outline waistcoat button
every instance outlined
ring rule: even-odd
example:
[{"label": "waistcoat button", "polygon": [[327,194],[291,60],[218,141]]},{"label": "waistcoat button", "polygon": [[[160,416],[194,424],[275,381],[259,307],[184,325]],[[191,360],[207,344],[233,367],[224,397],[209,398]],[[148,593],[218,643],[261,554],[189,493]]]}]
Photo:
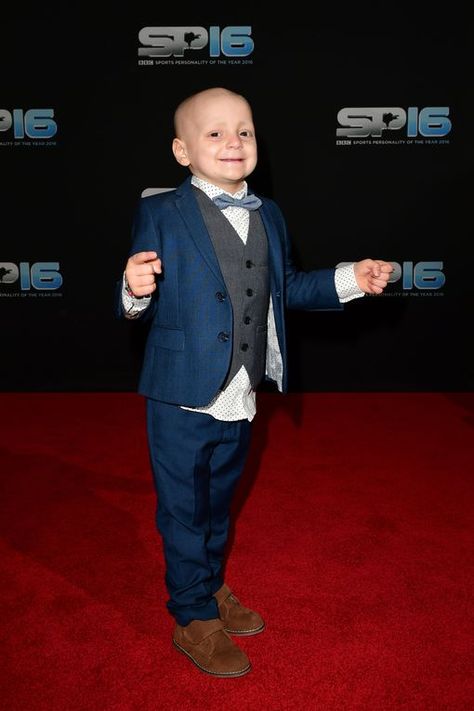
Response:
[{"label": "waistcoat button", "polygon": [[220,332],[217,337],[219,341],[223,342],[227,342],[229,339],[230,338],[229,333],[225,332]]}]

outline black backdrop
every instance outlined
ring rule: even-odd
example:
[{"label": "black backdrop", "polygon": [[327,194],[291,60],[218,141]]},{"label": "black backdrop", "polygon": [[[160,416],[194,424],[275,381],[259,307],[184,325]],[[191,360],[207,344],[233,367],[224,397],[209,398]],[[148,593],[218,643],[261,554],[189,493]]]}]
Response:
[{"label": "black backdrop", "polygon": [[[3,24],[1,49],[0,156],[2,169],[0,269],[10,270],[0,281],[0,310],[3,333],[1,384],[3,390],[128,390],[136,387],[145,331],[141,324],[116,321],[113,311],[114,286],[126,263],[133,210],[144,188],[174,187],[187,176],[171,157],[171,117],[176,104],[190,93],[211,86],[225,86],[244,94],[253,106],[259,141],[259,166],[249,181],[253,189],[277,200],[286,215],[298,264],[306,270],[371,256],[405,264],[405,289],[401,279],[389,286],[385,295],[351,302],[342,313],[290,313],[291,387],[296,390],[471,390],[474,382],[472,335],[472,268],[474,253],[471,233],[471,84],[467,71],[472,49],[463,19],[435,26],[380,17],[378,22],[316,21],[297,16],[263,21],[245,9],[228,16],[194,11],[162,14],[156,5],[152,9],[124,10],[102,15],[45,10]],[[172,64],[139,65],[138,32],[144,27],[247,27],[255,48],[244,57],[220,55],[211,66],[209,45],[168,59]],[[345,107],[385,107],[386,127],[378,137],[336,136],[338,112]],[[440,119],[424,122],[410,140],[406,127],[390,131],[390,116],[409,107],[449,107],[450,131]],[[41,120],[21,137],[22,120],[17,111],[17,137],[8,125],[13,109],[53,109],[57,133],[45,138]],[[412,285],[407,281],[418,263],[436,273],[430,282],[421,265]]]}]

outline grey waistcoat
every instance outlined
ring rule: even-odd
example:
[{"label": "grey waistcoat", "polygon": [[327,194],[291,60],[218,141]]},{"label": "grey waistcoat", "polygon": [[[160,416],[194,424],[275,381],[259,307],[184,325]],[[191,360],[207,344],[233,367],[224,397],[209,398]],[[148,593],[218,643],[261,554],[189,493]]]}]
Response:
[{"label": "grey waistcoat", "polygon": [[216,292],[216,298],[222,302],[229,297],[233,311],[233,347],[231,364],[222,388],[226,386],[244,364],[252,386],[254,389],[264,376],[267,334],[267,320],[270,295],[267,236],[258,210],[249,211],[249,234],[245,245],[223,213],[201,189],[193,189],[214,247],[226,288],[226,292]]}]

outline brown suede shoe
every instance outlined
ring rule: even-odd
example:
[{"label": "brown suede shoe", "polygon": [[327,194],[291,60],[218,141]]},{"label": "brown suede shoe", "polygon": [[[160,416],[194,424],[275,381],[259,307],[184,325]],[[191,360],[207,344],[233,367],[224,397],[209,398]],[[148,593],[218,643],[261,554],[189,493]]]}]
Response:
[{"label": "brown suede shoe", "polygon": [[203,671],[218,677],[239,677],[249,672],[251,667],[248,657],[240,648],[233,643],[229,635],[225,632],[223,622],[217,618],[210,620],[194,620],[186,626],[176,625],[173,637],[173,642],[177,649],[189,657],[196,666]]},{"label": "brown suede shoe", "polygon": [[238,635],[248,636],[257,634],[263,631],[265,624],[263,620],[259,614],[241,605],[228,586],[225,583],[214,595],[217,601],[219,613],[220,617],[224,624],[224,628],[228,633]]}]

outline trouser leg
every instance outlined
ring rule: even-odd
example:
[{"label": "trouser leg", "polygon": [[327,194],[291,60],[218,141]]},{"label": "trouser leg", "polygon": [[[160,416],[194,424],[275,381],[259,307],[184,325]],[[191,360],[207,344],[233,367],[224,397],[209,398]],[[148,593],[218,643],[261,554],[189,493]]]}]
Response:
[{"label": "trouser leg", "polygon": [[186,411],[178,407],[148,399],[147,404],[148,435],[152,467],[158,498],[157,525],[162,537],[166,566],[166,582],[170,598],[166,605],[181,626],[195,619],[212,619],[218,617],[216,602],[212,595],[219,588],[221,567],[228,530],[228,513],[233,490],[243,467],[249,436],[249,424],[246,420],[235,423],[221,422],[205,414]]},{"label": "trouser leg", "polygon": [[250,442],[251,424],[247,419],[238,421],[223,423],[225,427],[222,441],[213,451],[210,462],[210,533],[207,543],[208,558],[212,573],[212,592],[214,593],[223,585],[223,565],[230,521],[230,508],[236,485],[244,468]]}]

